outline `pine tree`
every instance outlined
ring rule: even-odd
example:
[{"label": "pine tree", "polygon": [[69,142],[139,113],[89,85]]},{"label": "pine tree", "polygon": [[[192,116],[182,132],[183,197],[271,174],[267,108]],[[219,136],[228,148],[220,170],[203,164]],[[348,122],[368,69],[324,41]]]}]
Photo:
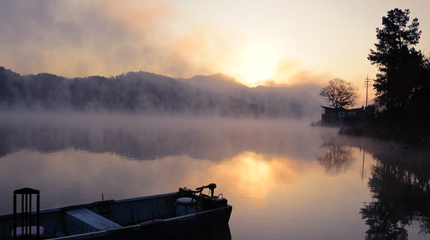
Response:
[{"label": "pine tree", "polygon": [[413,92],[417,81],[416,68],[421,66],[423,58],[421,52],[417,51],[412,47],[419,42],[421,31],[418,30],[419,23],[417,18],[413,19],[411,25],[408,25],[409,19],[409,9],[403,10],[396,8],[393,10],[389,11],[387,16],[382,18],[382,23],[384,26],[382,29],[376,28],[378,43],[375,44],[376,51],[372,50],[368,57],[372,64],[376,64],[379,68],[379,72],[374,83],[374,87],[376,91],[376,102],[380,107],[389,111],[403,106]]}]

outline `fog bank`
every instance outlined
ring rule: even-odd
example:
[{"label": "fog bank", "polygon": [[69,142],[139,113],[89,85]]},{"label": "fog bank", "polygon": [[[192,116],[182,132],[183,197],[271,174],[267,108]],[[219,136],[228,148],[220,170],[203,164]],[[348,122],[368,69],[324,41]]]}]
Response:
[{"label": "fog bank", "polygon": [[0,110],[17,111],[18,110],[58,112],[65,111],[99,113],[124,113],[133,114],[178,115],[214,117],[267,118],[318,119],[320,112],[320,102],[315,96],[315,86],[308,85],[285,87],[263,87],[249,88],[239,83],[234,79],[222,74],[217,74],[210,76],[197,76],[190,79],[177,79],[146,72],[131,72],[108,78],[99,76],[94,76],[83,78],[68,78],[46,73],[34,75],[22,75],[0,67]]}]

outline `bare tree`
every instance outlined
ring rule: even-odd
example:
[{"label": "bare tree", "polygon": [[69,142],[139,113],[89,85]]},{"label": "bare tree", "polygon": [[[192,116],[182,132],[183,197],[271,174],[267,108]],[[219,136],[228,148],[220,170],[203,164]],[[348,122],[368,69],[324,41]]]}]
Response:
[{"label": "bare tree", "polygon": [[324,97],[328,103],[329,103],[335,108],[339,108],[344,107],[342,108],[352,107],[355,103],[358,97],[357,90],[358,92],[358,87],[357,87],[351,83],[338,78],[329,81],[327,86],[323,87],[320,92],[320,95]]}]

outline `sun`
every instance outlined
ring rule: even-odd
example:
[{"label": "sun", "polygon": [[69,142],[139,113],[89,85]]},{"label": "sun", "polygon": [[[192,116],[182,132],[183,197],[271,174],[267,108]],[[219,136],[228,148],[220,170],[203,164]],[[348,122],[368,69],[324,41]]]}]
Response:
[{"label": "sun", "polygon": [[252,87],[263,85],[266,81],[271,80],[275,77],[278,65],[281,58],[280,53],[276,51],[274,45],[264,40],[260,40],[255,42],[242,46],[237,49],[235,62],[231,63],[227,74],[234,77],[243,84]]}]

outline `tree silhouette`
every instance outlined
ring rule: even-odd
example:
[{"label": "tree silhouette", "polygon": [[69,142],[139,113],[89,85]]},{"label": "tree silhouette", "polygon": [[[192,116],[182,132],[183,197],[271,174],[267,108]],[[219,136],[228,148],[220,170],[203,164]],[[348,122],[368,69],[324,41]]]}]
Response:
[{"label": "tree silhouette", "polygon": [[373,86],[376,91],[376,97],[375,102],[378,106],[379,111],[370,125],[366,127],[369,135],[385,139],[393,139],[407,142],[411,144],[417,144],[430,145],[430,68],[429,59],[425,58],[421,52],[416,50],[413,46],[419,42],[421,31],[417,29],[419,25],[417,17],[409,23],[409,11],[407,8],[405,11],[395,8],[382,18],[383,28],[376,28],[378,42],[375,45],[377,50],[370,50],[368,57],[372,64],[377,66],[379,71]]},{"label": "tree silhouette", "polygon": [[320,95],[326,98],[326,101],[331,104],[335,108],[348,107],[352,107],[355,103],[355,102],[358,97],[358,93],[357,95],[358,88],[351,83],[338,78],[329,81],[327,86],[323,87],[320,92]]},{"label": "tree silhouette", "polygon": [[403,106],[413,92],[418,78],[416,69],[422,67],[423,63],[423,57],[421,53],[415,50],[412,46],[416,45],[419,41],[421,31],[418,30],[419,23],[417,18],[413,19],[412,23],[408,26],[409,18],[409,9],[403,10],[396,8],[393,10],[389,11],[387,16],[382,18],[383,29],[376,28],[378,43],[375,44],[377,51],[371,50],[368,59],[372,65],[377,65],[379,72],[373,86],[377,90],[376,97],[376,101],[379,106],[387,110],[391,110]]}]

